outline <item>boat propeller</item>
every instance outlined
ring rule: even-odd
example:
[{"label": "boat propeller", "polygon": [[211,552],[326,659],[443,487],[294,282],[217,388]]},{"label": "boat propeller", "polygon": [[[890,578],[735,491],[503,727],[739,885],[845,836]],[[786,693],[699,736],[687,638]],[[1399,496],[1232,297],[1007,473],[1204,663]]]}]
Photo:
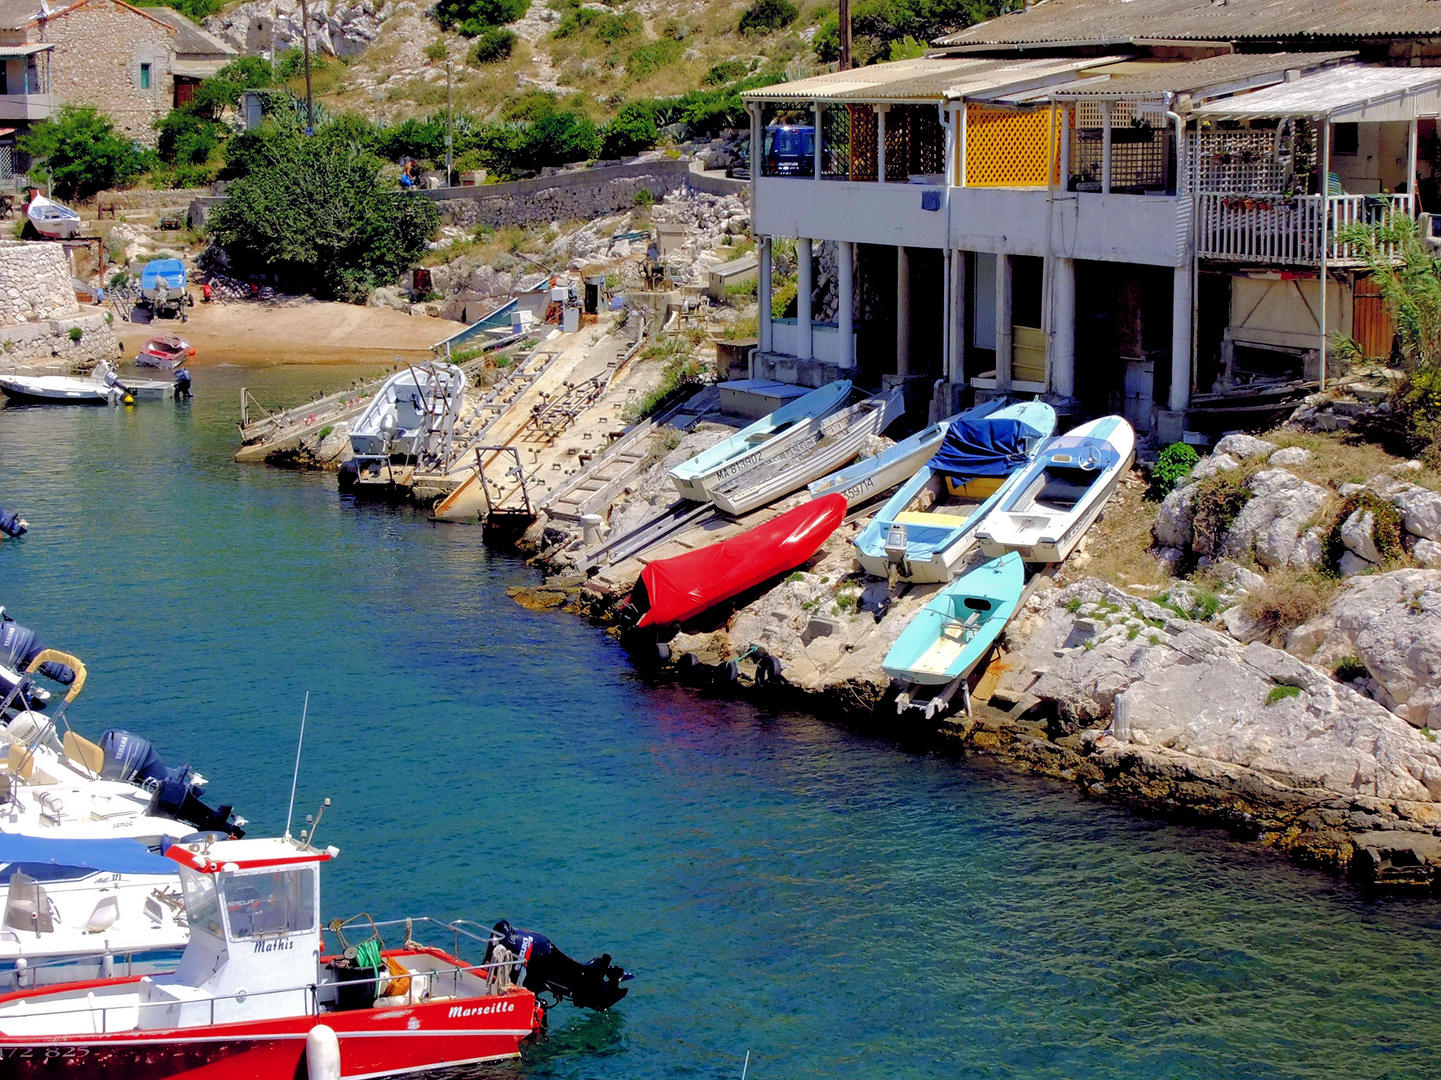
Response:
[{"label": "boat propeller", "polygon": [[550,993],[558,1001],[568,998],[578,1007],[602,1011],[616,1004],[628,993],[628,988],[620,985],[634,976],[614,963],[608,953],[581,964],[563,953],[546,937],[532,931],[514,927],[505,919],[495,923],[484,962],[490,963],[496,946],[500,945],[522,960],[518,983],[535,994]]}]

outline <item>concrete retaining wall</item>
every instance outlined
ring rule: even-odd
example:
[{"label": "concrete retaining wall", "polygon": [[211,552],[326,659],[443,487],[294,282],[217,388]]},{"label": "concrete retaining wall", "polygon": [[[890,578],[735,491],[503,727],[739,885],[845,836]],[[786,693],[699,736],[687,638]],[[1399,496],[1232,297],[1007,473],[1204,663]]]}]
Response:
[{"label": "concrete retaining wall", "polygon": [[435,201],[442,217],[447,223],[496,227],[527,225],[542,221],[584,220],[633,207],[638,193],[646,189],[658,200],[669,192],[688,184],[690,162],[678,159],[656,161],[565,172],[546,177],[465,188],[453,188],[423,191],[422,195]]},{"label": "concrete retaining wall", "polygon": [[76,316],[80,313],[71,279],[70,264],[63,246],[59,243],[0,241],[0,326]]},{"label": "concrete retaining wall", "polygon": [[[66,372],[88,369],[101,359],[116,359],[121,347],[107,313],[91,308],[73,317],[0,327],[0,371],[43,371]],[[142,340],[137,327],[133,346],[137,352]],[[80,340],[73,340],[70,332],[74,327],[81,330]]]},{"label": "concrete retaining wall", "polygon": [[114,205],[118,211],[186,207],[194,200],[211,194],[209,187],[196,189],[122,190],[99,191],[94,200],[97,204]]}]

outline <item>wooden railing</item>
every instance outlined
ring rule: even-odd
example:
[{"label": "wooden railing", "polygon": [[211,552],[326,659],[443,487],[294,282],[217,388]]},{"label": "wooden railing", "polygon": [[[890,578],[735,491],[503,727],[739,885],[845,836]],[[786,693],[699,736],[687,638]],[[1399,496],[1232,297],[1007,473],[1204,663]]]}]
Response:
[{"label": "wooden railing", "polygon": [[1392,213],[1413,217],[1412,197],[1408,194],[1391,195],[1291,196],[1204,192],[1197,195],[1197,252],[1200,257],[1249,262],[1320,266],[1323,243],[1329,242],[1326,262],[1340,264],[1359,262],[1361,254],[1355,245],[1336,241],[1337,232],[1349,225],[1383,222]]}]

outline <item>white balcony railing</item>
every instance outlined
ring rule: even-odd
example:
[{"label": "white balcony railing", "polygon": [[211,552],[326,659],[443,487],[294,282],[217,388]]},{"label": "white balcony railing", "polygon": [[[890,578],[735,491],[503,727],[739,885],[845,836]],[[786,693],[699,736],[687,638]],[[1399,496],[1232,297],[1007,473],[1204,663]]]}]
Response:
[{"label": "white balcony railing", "polygon": [[1200,257],[1232,261],[1319,266],[1323,244],[1330,243],[1325,256],[1330,264],[1358,263],[1360,254],[1354,245],[1337,242],[1337,232],[1349,225],[1379,223],[1394,212],[1413,217],[1413,202],[1410,194],[1386,195],[1297,196],[1204,192],[1197,195],[1197,252]]},{"label": "white balcony railing", "polygon": [[56,110],[57,105],[55,95],[48,93],[0,94],[0,120],[37,120],[50,118]]}]

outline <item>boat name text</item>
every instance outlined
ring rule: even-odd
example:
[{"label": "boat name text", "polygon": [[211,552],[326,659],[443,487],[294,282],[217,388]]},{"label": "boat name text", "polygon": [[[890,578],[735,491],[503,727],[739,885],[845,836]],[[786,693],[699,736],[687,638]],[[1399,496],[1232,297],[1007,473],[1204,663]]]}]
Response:
[{"label": "boat name text", "polygon": [[504,1001],[485,1006],[466,1007],[462,1006],[452,1006],[448,1014],[448,1018],[456,1018],[490,1014],[502,1012],[515,1012],[516,1006],[514,1001]]}]

